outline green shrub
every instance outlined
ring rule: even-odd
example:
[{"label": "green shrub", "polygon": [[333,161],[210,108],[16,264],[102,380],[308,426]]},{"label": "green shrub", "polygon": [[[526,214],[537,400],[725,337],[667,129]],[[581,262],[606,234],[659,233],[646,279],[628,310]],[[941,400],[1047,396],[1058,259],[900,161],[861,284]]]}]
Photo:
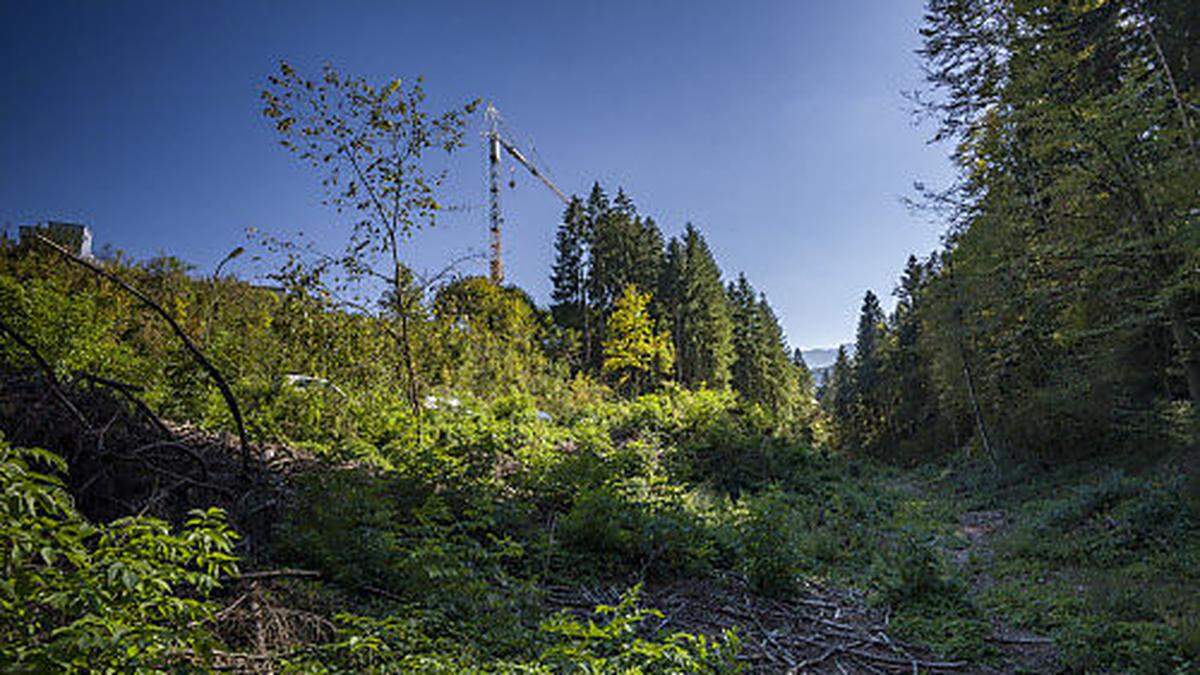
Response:
[{"label": "green shrub", "polygon": [[396,562],[401,554],[400,535],[398,531],[399,515],[383,481],[361,472],[350,470],[327,470],[300,477],[297,496],[286,512],[277,543],[279,556],[325,573],[331,580],[348,585],[363,584],[389,586],[397,581]]},{"label": "green shrub", "polygon": [[937,603],[945,599],[957,599],[964,590],[959,582],[952,577],[943,560],[930,543],[921,541],[910,533],[902,533],[898,540],[891,542],[877,561],[875,575],[876,589],[884,602],[896,606],[912,602],[926,602]]},{"label": "green shrub", "polygon": [[571,565],[598,574],[615,574],[632,572],[644,575],[699,574],[708,570],[718,553],[718,536],[714,524],[702,514],[696,497],[677,487],[655,482],[629,481],[583,491],[569,512],[558,522],[558,534],[566,551],[571,555]]},{"label": "green shrub", "polygon": [[196,511],[177,533],[161,520],[139,517],[124,518],[102,526],[89,524],[77,512],[58,475],[66,470],[61,457],[47,451],[11,448],[0,439],[0,652],[0,662],[18,672],[126,672],[165,669],[171,664],[184,668],[187,652],[204,662],[216,642],[203,626],[214,614],[208,598],[223,576],[237,573],[236,560],[231,553],[236,538],[219,510]]},{"label": "green shrub", "polygon": [[733,673],[740,672],[740,665],[736,660],[740,644],[734,632],[725,631],[721,641],[712,640],[704,636],[680,632],[662,636],[644,624],[665,616],[657,610],[640,608],[638,602],[640,586],[636,586],[624,594],[618,606],[596,606],[596,614],[604,618],[599,622],[592,618],[584,622],[569,613],[560,613],[542,624],[541,630],[560,641],[542,653],[539,662],[552,667],[558,673]]},{"label": "green shrub", "polygon": [[784,595],[795,590],[801,572],[805,565],[800,537],[805,530],[799,514],[786,494],[774,487],[747,499],[744,516],[739,524],[740,544],[739,564],[752,586],[762,592],[773,595]]}]

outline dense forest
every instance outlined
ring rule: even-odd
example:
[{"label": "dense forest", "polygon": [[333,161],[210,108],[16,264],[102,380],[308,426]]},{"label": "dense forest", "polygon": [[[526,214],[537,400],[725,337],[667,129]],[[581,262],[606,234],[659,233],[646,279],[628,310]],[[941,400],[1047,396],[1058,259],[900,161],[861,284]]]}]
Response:
[{"label": "dense forest", "polygon": [[[599,184],[569,201],[555,230],[550,302],[465,272],[463,260],[426,274],[403,262],[449,204],[436,159],[463,149],[478,101],[433,111],[420,79],[375,84],[332,67],[308,74],[285,63],[262,83],[261,112],[285,152],[306,168],[345,236],[332,251],[287,234],[254,232],[208,275],[171,256],[138,260],[111,249],[92,259],[46,228],[0,242],[0,669],[15,672],[524,672],[528,673],[927,672],[1191,672],[1200,667],[1200,33],[1200,5],[1184,0],[1055,3],[1002,0],[928,0],[919,50],[929,87],[908,97],[959,170],[953,186],[916,186],[911,207],[947,226],[940,249],[910,256],[888,302],[867,290],[854,336],[819,386],[768,300],[744,273],[722,268],[699,226],[672,222],[673,238],[619,187]],[[222,271],[237,260],[266,271],[256,279]]]},{"label": "dense forest", "polygon": [[922,51],[935,97],[916,100],[938,125],[937,138],[953,143],[960,181],[945,192],[924,191],[918,199],[950,221],[944,248],[923,259],[910,257],[896,288],[897,308],[886,317],[875,294],[868,292],[861,308],[853,360],[842,358],[826,396],[844,444],[878,456],[907,456],[973,442],[996,464],[1035,460],[1054,463],[1093,454],[1100,448],[1159,446],[1194,430],[1191,412],[1200,397],[1200,294],[1197,189],[1200,184],[1200,152],[1194,128],[1198,49],[1195,38],[1197,10],[1191,3],[1102,3],[1096,8],[1032,4],[932,2]]}]

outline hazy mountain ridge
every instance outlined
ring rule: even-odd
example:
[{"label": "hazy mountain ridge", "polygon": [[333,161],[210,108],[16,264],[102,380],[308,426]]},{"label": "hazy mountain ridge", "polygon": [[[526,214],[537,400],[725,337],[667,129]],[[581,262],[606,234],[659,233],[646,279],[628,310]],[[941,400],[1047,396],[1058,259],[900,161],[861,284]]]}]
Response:
[{"label": "hazy mountain ridge", "polygon": [[[815,385],[819,387],[824,384],[836,360],[839,347],[817,348],[801,350],[802,355],[813,376]],[[848,355],[852,355],[854,351],[854,344],[846,344],[842,345],[846,350]]]}]

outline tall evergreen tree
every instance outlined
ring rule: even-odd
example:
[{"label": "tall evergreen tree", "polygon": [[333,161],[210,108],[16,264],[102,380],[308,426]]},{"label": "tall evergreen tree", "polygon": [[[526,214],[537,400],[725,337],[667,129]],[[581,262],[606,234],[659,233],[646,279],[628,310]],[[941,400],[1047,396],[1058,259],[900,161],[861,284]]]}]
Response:
[{"label": "tall evergreen tree", "polygon": [[644,219],[636,215],[636,209],[623,191],[619,192],[617,202],[609,206],[601,188],[597,185],[593,189],[587,210],[590,226],[589,266],[586,286],[594,331],[597,336],[603,335],[605,321],[614,308],[616,300],[630,284],[639,288],[653,289],[658,283],[663,260],[663,238],[656,224],[650,219]]},{"label": "tall evergreen tree", "polygon": [[597,312],[604,315],[610,312],[616,299],[627,285],[635,285],[641,288],[654,288],[658,280],[663,260],[663,238],[653,219],[643,219],[632,214],[631,205],[622,209],[613,208],[603,212],[595,222],[591,242],[591,262],[588,282],[591,301]]},{"label": "tall evergreen tree", "polygon": [[763,353],[764,375],[763,403],[778,415],[788,418],[793,416],[800,401],[797,395],[797,379],[798,373],[791,360],[782,326],[764,294],[760,293],[756,306],[758,333],[758,339]]},{"label": "tall evergreen tree", "polygon": [[800,348],[794,348],[791,355],[791,362],[796,374],[796,395],[802,405],[808,406],[814,398],[816,393],[813,373],[807,363]]},{"label": "tall evergreen tree", "polygon": [[759,324],[761,318],[754,289],[743,274],[739,274],[736,282],[731,282],[727,288],[732,324],[732,337],[734,357],[731,367],[731,385],[747,400],[761,402],[766,396],[767,382],[767,355],[764,350],[762,328]]},{"label": "tall evergreen tree", "polygon": [[832,414],[840,441],[851,432],[853,424],[853,418],[855,403],[855,392],[853,380],[853,366],[844,346],[839,346],[833,366],[825,384],[822,389],[823,402]]},{"label": "tall evergreen tree", "polygon": [[619,186],[617,196],[613,199],[612,210],[621,215],[631,220],[637,217],[637,210],[631,198]]},{"label": "tall evergreen tree", "polygon": [[574,196],[566,208],[555,239],[556,257],[551,278],[553,286],[551,312],[556,324],[567,331],[572,366],[577,370],[588,363],[588,348],[592,342],[587,286],[589,242],[589,229],[584,206],[579,198]]},{"label": "tall evergreen tree", "polygon": [[865,293],[856,332],[855,353],[849,377],[842,395],[847,396],[851,402],[844,418],[842,440],[851,449],[861,451],[872,451],[879,440],[881,430],[880,421],[883,416],[885,392],[882,379],[882,343],[886,326],[884,313],[876,295],[870,289]]},{"label": "tall evergreen tree", "polygon": [[869,289],[865,294],[859,317],[856,333],[854,369],[855,388],[860,397],[873,396],[879,382],[880,356],[879,350],[884,324],[884,313],[877,296]]},{"label": "tall evergreen tree", "polygon": [[583,314],[587,305],[586,281],[587,273],[588,235],[583,204],[577,197],[573,197],[566,209],[556,235],[555,246],[556,256],[551,279],[553,285],[552,294],[553,303],[551,307],[555,321],[562,327],[583,331]]},{"label": "tall evergreen tree", "polygon": [[913,439],[924,429],[924,440],[931,440],[935,413],[935,403],[932,399],[928,364],[921,352],[921,320],[919,308],[926,280],[926,266],[910,255],[901,278],[894,292],[898,302],[890,320],[890,328],[895,336],[884,356],[884,371],[888,425],[895,443],[903,444]]},{"label": "tall evergreen tree", "polygon": [[677,356],[679,380],[687,386],[695,387],[703,384],[715,388],[723,388],[729,385],[731,363],[733,359],[732,324],[719,269],[704,238],[694,226],[687,224],[682,241],[670,245],[674,258],[668,272],[678,272],[681,276],[672,282],[675,294],[671,300],[675,305],[677,312],[673,334]]},{"label": "tall evergreen tree", "polygon": [[802,398],[797,388],[799,372],[793,363],[784,339],[783,330],[765,295],[757,292],[742,273],[737,280],[729,284],[727,292],[733,326],[733,346],[734,356],[731,368],[731,381],[733,388],[747,400],[761,404],[780,418],[791,418]]},{"label": "tall evergreen tree", "polygon": [[599,222],[602,217],[610,211],[611,207],[608,197],[599,182],[594,182],[586,203],[586,221],[594,228],[595,224]]}]

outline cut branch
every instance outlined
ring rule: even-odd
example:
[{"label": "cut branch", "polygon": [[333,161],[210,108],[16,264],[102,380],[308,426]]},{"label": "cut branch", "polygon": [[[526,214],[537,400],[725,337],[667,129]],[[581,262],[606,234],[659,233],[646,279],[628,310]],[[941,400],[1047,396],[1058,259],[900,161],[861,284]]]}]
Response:
[{"label": "cut branch", "polygon": [[93,263],[70,252],[42,235],[38,234],[37,239],[68,260],[112,282],[149,307],[169,324],[172,330],[195,360],[214,381],[234,419],[240,441],[243,473],[248,475],[250,459],[250,448],[241,412],[236,399],[230,387],[218,369],[205,356],[169,313],[153,300],[137,289],[114,274]]}]

